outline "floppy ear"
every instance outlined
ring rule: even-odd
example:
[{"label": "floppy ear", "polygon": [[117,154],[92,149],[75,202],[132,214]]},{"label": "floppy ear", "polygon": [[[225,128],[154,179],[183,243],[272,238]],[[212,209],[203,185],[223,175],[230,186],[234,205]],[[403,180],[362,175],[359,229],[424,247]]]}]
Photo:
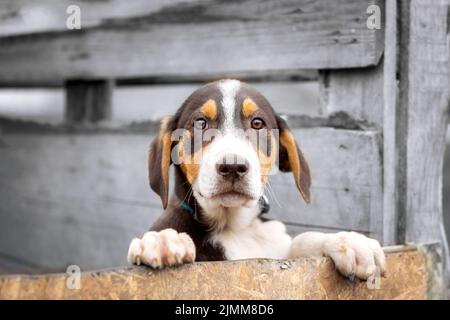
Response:
[{"label": "floppy ear", "polygon": [[309,166],[298,146],[293,135],[289,129],[285,120],[278,116],[277,117],[278,126],[280,131],[279,134],[280,147],[279,156],[279,167],[281,171],[288,172],[292,171],[296,185],[305,202],[310,204],[310,190],[311,180]]},{"label": "floppy ear", "polygon": [[148,161],[149,175],[149,180],[151,188],[160,196],[164,209],[166,209],[168,204],[169,180],[169,169],[171,162],[170,156],[172,143],[171,138],[171,130],[168,129],[168,125],[171,118],[167,117],[161,122],[161,126],[159,134],[151,143]]}]

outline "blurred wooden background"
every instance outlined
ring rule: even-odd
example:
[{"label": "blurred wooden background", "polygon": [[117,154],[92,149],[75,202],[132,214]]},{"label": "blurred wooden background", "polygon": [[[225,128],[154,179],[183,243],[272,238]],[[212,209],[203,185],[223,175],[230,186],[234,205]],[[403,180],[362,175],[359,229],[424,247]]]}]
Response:
[{"label": "blurred wooden background", "polygon": [[[399,2],[341,0],[331,3],[325,0],[239,1],[136,1],[112,0],[99,2],[81,1],[9,1],[0,2],[0,86],[5,87],[0,94],[0,105],[5,105],[0,121],[0,271],[33,273],[65,270],[67,265],[76,264],[83,270],[124,264],[130,238],[143,234],[161,211],[160,200],[148,188],[146,159],[149,144],[162,116],[175,111],[186,97],[203,82],[224,77],[235,77],[254,84],[288,120],[311,166],[313,176],[312,203],[307,207],[299,197],[290,174],[279,174],[270,179],[274,194],[270,216],[284,221],[293,235],[306,230],[355,230],[376,238],[387,245],[408,242],[445,242],[442,215],[442,172],[448,101],[448,70],[447,1],[416,0]],[[71,3],[81,7],[82,30],[66,30],[66,8]],[[34,102],[27,102],[24,94],[32,90],[37,97],[46,93],[50,105],[40,105],[36,117],[48,116],[37,120],[26,107]],[[375,4],[381,8],[381,29],[369,29],[367,7]],[[25,97],[15,105],[8,105],[22,91]],[[397,27],[397,18],[404,23]]]}]

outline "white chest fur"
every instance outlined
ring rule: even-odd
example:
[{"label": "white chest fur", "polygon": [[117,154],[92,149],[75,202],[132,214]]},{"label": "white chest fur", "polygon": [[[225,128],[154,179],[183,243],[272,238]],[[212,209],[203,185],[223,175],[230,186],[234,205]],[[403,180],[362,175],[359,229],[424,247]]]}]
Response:
[{"label": "white chest fur", "polygon": [[244,227],[231,227],[215,234],[212,238],[213,243],[220,244],[224,250],[227,260],[233,260],[255,258],[264,258],[283,259],[287,258],[291,243],[291,237],[287,234],[284,224],[278,221],[273,221],[263,222],[258,219],[254,219],[250,224]]},{"label": "white chest fur", "polygon": [[259,212],[259,207],[256,201],[251,205],[232,208],[226,208],[209,199],[204,198],[194,191],[194,195],[199,203],[203,208],[205,217],[209,222],[213,230],[210,240],[213,245],[219,245],[224,249],[224,253],[227,260],[231,260],[255,258],[264,258],[283,259],[287,258],[290,248],[292,240],[290,236],[286,233],[286,228],[284,224],[278,221],[271,221],[263,222],[258,218]]}]

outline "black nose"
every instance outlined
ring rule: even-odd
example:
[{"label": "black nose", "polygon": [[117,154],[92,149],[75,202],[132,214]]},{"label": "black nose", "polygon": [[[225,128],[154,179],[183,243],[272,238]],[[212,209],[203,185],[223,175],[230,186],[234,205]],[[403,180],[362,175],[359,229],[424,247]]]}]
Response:
[{"label": "black nose", "polygon": [[226,155],[220,163],[216,164],[216,169],[219,175],[223,176],[225,178],[239,178],[244,176],[248,173],[249,169],[249,162],[245,159],[237,155]]}]

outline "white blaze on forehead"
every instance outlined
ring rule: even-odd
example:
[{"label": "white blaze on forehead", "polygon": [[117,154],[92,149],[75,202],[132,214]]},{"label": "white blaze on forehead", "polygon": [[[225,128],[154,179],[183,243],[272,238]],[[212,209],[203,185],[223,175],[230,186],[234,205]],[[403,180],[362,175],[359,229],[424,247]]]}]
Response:
[{"label": "white blaze on forehead", "polygon": [[219,88],[222,94],[222,103],[224,110],[224,127],[225,131],[227,131],[234,127],[233,120],[235,111],[235,107],[236,103],[235,98],[240,86],[240,81],[236,80],[224,80],[219,82]]}]

